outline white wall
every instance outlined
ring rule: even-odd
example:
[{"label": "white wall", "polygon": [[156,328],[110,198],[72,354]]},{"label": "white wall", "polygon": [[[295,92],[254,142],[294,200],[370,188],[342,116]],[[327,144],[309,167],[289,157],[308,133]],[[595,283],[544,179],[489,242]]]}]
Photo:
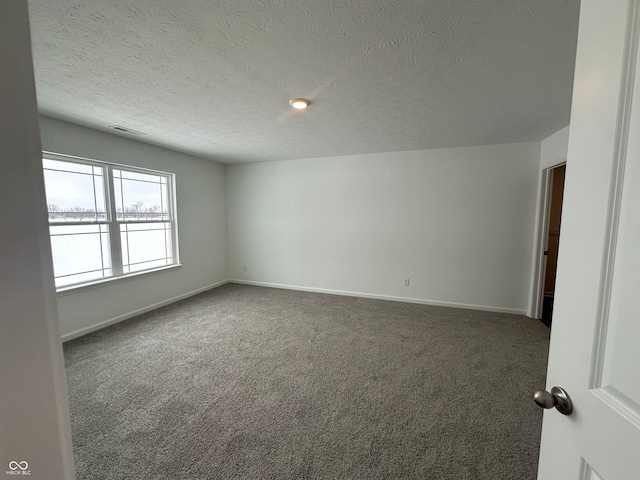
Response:
[{"label": "white wall", "polygon": [[227,263],[226,203],[224,166],[219,164],[155,146],[46,117],[39,117],[43,150],[166,171],[175,173],[179,241],[181,268],[120,280],[94,288],[58,295],[61,334],[67,339],[124,318],[185,295],[191,294],[225,281],[228,276]]},{"label": "white wall", "polygon": [[[365,295],[525,313],[529,297],[531,265],[540,143],[531,143],[374,154],[227,166],[227,192],[229,243],[229,273],[232,280],[337,292],[354,292]],[[402,278],[411,278],[409,287],[402,286]]]},{"label": "white wall", "polygon": [[547,168],[565,162],[567,154],[569,137],[569,125],[546,138],[541,143],[540,164],[542,168]]},{"label": "white wall", "polygon": [[0,231],[0,470],[21,473],[21,469],[11,470],[10,462],[25,462],[31,479],[74,479],[66,387],[56,311],[51,254],[48,239],[48,230],[37,116],[35,88],[31,56],[27,3],[22,0],[5,0],[0,3],[0,93],[0,141],[3,172],[0,176],[0,213],[2,220]]}]

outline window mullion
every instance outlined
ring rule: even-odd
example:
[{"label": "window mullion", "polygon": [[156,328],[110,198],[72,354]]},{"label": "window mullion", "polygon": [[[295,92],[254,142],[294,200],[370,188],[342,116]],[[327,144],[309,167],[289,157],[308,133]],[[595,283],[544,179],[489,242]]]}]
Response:
[{"label": "window mullion", "polygon": [[119,226],[117,219],[115,192],[113,173],[113,169],[111,165],[107,165],[107,191],[106,193],[108,201],[108,214],[109,234],[111,250],[111,259],[113,272],[114,276],[119,276],[123,274],[122,248],[121,243],[121,238]]},{"label": "window mullion", "polygon": [[177,223],[177,211],[175,199],[175,177],[167,178],[167,189],[168,193],[167,198],[168,205],[167,206],[167,210],[169,213],[169,219],[171,227],[172,259],[175,264],[179,262],[178,254],[179,250],[178,246]]}]

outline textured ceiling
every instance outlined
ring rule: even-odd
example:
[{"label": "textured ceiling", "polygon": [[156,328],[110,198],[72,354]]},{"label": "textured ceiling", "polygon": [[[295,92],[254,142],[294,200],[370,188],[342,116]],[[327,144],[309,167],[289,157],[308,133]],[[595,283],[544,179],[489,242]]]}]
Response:
[{"label": "textured ceiling", "polygon": [[[225,163],[273,160],[539,140],[568,124],[580,0],[180,0],[29,0],[38,98],[41,113],[100,129],[116,123],[147,134],[136,138]],[[292,97],[307,97],[313,102],[306,111],[293,111],[287,104]]]}]

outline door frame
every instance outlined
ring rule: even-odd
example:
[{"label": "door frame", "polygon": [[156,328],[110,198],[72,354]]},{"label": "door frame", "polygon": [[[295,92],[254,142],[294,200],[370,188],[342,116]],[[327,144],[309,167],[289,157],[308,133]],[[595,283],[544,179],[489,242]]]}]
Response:
[{"label": "door frame", "polygon": [[550,216],[553,175],[553,170],[567,163],[567,156],[563,155],[545,163],[540,165],[537,199],[537,205],[536,220],[534,234],[534,246],[532,266],[531,292],[527,315],[532,318],[541,319],[543,307],[546,264],[547,257],[544,253],[548,245],[549,222]]}]

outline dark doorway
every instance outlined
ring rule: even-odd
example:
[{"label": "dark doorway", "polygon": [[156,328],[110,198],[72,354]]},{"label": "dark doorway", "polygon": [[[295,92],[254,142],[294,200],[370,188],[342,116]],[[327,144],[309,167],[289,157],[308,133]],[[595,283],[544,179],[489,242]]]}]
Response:
[{"label": "dark doorway", "polygon": [[549,217],[549,223],[546,256],[546,263],[544,289],[544,295],[542,315],[542,322],[550,328],[552,320],[554,296],[558,254],[564,186],[566,165],[562,165],[552,170],[551,189],[551,199]]}]

